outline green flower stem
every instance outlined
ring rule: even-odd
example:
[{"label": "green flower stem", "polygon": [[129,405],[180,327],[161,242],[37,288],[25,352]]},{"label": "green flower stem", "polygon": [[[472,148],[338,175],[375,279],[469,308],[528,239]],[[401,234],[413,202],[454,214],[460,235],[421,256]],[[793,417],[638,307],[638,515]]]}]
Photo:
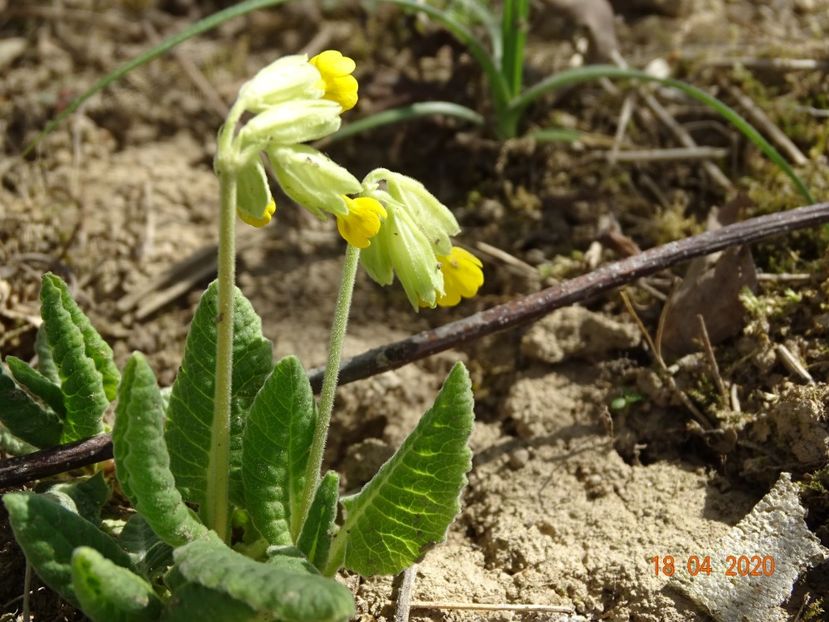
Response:
[{"label": "green flower stem", "polygon": [[360,254],[360,249],[348,244],[346,251],[342,279],[338,296],[330,335],[328,356],[324,374],[319,403],[319,414],[316,425],[307,468],[302,506],[302,523],[304,523],[320,482],[323,457],[334,401],[340,367],[342,348],[345,336]]},{"label": "green flower stem", "polygon": [[217,341],[213,420],[211,426],[211,443],[208,466],[205,506],[202,510],[202,515],[208,528],[213,529],[226,543],[229,538],[229,513],[230,429],[234,324],[233,309],[235,281],[235,237],[237,178],[237,155],[233,143],[236,125],[244,110],[242,103],[237,101],[230,111],[226,122],[219,135],[216,162],[216,167],[219,179],[221,200],[220,209],[218,271],[218,314],[216,319]]},{"label": "green flower stem", "polygon": [[237,182],[235,174],[219,171],[221,195],[220,226],[218,268],[218,315],[216,319],[217,343],[214,403],[214,413],[211,429],[211,444],[208,467],[205,507],[203,513],[207,526],[227,542],[229,535],[230,416],[232,383],[233,311],[235,272],[235,231]]}]

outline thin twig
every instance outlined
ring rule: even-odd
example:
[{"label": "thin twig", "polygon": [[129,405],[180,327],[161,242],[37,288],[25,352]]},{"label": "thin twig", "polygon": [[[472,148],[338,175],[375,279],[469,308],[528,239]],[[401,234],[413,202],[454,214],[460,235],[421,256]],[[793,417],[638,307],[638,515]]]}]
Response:
[{"label": "thin twig", "polygon": [[570,606],[542,605],[536,604],[508,603],[490,604],[468,603],[445,601],[416,601],[411,604],[411,608],[416,609],[438,609],[480,611],[506,611],[562,613],[566,614],[574,612],[574,608]]},{"label": "thin twig", "polygon": [[722,399],[723,407],[729,404],[729,394],[720,372],[719,368],[706,326],[705,320],[702,314],[697,314],[697,318],[700,330],[700,335],[704,351]]},{"label": "thin twig", "polygon": [[46,449],[22,456],[10,458],[0,463],[0,490],[52,475],[75,469],[112,458],[112,447],[110,435],[106,434],[97,436],[70,444]]},{"label": "thin twig", "polygon": [[700,424],[706,430],[716,427],[715,422],[698,409],[685,392],[680,389],[677,384],[644,324],[635,309],[627,293],[623,290],[620,294],[627,310],[639,328],[650,349],[652,355],[657,365],[660,377],[672,393],[677,397]]},{"label": "thin twig", "polygon": [[798,376],[804,381],[809,384],[815,384],[814,379],[799,359],[785,346],[778,343],[775,347],[775,351],[782,364],[791,372]]},{"label": "thin twig", "polygon": [[[205,99],[209,107],[223,120],[227,117],[230,109],[229,105],[225,102],[204,74],[198,67],[180,48],[176,47],[172,53],[187,77]],[[142,24],[148,37],[153,44],[157,44],[162,40],[158,32],[149,20],[144,20]]]},{"label": "thin twig", "polygon": [[793,142],[766,114],[754,101],[735,86],[729,86],[728,91],[736,100],[745,111],[747,115],[753,123],[761,128],[793,162],[796,166],[802,166],[808,163],[808,159]]},{"label": "thin twig", "polygon": [[[644,100],[647,105],[664,125],[668,128],[677,140],[686,148],[696,148],[697,144],[689,133],[676,120],[670,113],[656,98],[651,92],[644,89],[641,92]],[[703,166],[711,178],[723,189],[730,190],[733,186],[728,178],[717,165],[710,161],[704,161]],[[618,51],[614,51],[613,60],[616,65],[625,68],[629,65]]]},{"label": "thin twig", "polygon": [[401,580],[397,590],[394,617],[394,622],[409,622],[412,595],[418,567],[416,563],[404,570],[401,576]]},{"label": "thin twig", "polygon": [[766,70],[772,69],[782,71],[824,71],[829,69],[829,60],[815,59],[760,58],[755,58],[736,57],[732,58],[719,58],[703,60],[701,64],[712,67],[732,68],[736,66],[741,66],[747,69]]},{"label": "thin twig", "polygon": [[[344,362],[341,367],[340,385],[381,373],[497,332],[531,322],[559,308],[592,299],[619,286],[697,257],[707,255],[733,246],[749,244],[829,222],[829,202],[761,216],[647,250],[639,254],[602,266],[594,271],[435,329],[427,330],[405,339],[367,351]],[[67,446],[61,446],[0,462],[0,489],[108,459],[113,455],[109,435],[101,435]],[[309,374],[312,385],[318,391],[322,378],[322,370],[316,369]]]},{"label": "thin twig", "polygon": [[612,164],[616,162],[625,163],[652,162],[663,162],[681,160],[689,161],[696,160],[723,159],[728,155],[728,149],[704,146],[691,147],[638,150],[614,150],[597,153],[597,158],[605,160]]}]

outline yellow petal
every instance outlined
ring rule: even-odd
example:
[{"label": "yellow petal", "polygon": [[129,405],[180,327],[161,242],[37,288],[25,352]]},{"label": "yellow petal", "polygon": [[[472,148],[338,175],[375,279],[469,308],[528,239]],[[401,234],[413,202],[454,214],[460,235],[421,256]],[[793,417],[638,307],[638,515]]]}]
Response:
[{"label": "yellow petal", "polygon": [[354,199],[342,196],[348,208],[348,214],[344,216],[337,215],[337,226],[341,236],[351,245],[358,248],[367,248],[371,243],[371,239],[379,232],[382,222],[387,216],[386,210],[379,201],[368,197],[361,197]]},{"label": "yellow petal", "polygon": [[358,81],[351,75],[356,68],[356,64],[351,58],[343,56],[341,52],[334,50],[327,50],[309,59],[310,63],[318,70],[321,76],[325,91],[324,98],[337,102],[345,111],[354,107],[358,99]]},{"label": "yellow petal", "polygon": [[444,284],[444,294],[438,298],[437,304],[444,307],[457,305],[461,299],[474,297],[484,281],[481,260],[461,247],[452,247],[449,255],[438,257],[443,274]]},{"label": "yellow petal", "polygon": [[269,223],[276,209],[276,205],[274,200],[271,200],[267,206],[262,217],[258,218],[251,215],[241,210],[237,210],[238,215],[245,223],[258,228],[263,227]]}]

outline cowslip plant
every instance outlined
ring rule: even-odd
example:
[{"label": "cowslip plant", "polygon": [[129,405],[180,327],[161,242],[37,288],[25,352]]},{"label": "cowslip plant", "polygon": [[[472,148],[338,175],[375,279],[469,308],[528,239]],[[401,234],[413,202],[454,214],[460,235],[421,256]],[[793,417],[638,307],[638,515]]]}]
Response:
[{"label": "cowslip plant", "polygon": [[[161,391],[148,361],[134,352],[119,375],[109,350],[56,275],[43,276],[44,329],[39,340],[37,369],[7,358],[13,377],[0,376],[3,421],[8,435],[38,448],[102,432],[110,400],[116,400],[112,437],[117,483],[135,512],[120,526],[99,517],[110,492],[100,475],[50,488],[46,493],[14,492],[3,497],[14,533],[30,564],[45,583],[96,621],[263,620],[334,622],[354,614],[352,594],[332,577],[342,568],[365,575],[398,573],[443,539],[458,510],[471,460],[468,439],[474,419],[470,377],[460,362],[453,367],[435,401],[397,451],[359,492],[341,498],[337,473],[322,473],[322,457],[333,407],[343,340],[359,263],[382,285],[399,278],[413,308],[450,306],[475,295],[484,280],[480,260],[451,242],[460,229],[451,212],[419,182],[399,173],[379,168],[360,181],[321,153],[302,143],[337,131],[342,113],[358,101],[353,61],[330,49],[311,59],[301,55],[280,58],[244,85],[219,134],[215,168],[220,184],[219,274],[200,299],[187,337],[183,361],[170,392]],[[236,218],[259,228],[271,221],[277,209],[266,180],[263,156],[286,195],[321,219],[334,216],[347,247],[320,399],[315,399],[305,370],[293,355],[275,362],[254,309],[234,283],[234,241]]]}]

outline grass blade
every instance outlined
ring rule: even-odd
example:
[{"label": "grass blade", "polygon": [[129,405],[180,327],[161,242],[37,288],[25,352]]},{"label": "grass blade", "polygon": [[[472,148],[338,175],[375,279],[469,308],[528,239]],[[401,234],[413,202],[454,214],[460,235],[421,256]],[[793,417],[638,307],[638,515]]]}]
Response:
[{"label": "grass blade", "polygon": [[325,140],[325,144],[329,144],[381,126],[404,122],[423,117],[441,115],[463,119],[477,125],[481,125],[485,122],[483,117],[473,110],[464,106],[450,102],[440,101],[426,101],[387,110],[366,117],[345,126]]},{"label": "grass blade", "polygon": [[492,56],[475,36],[472,32],[454,18],[447,12],[436,7],[413,0],[381,0],[389,3],[421,12],[434,19],[442,25],[466,47],[487,75],[493,95],[495,107],[499,110],[508,105],[510,99],[508,86],[504,77],[500,72]]},{"label": "grass blade", "polygon": [[610,65],[594,65],[563,71],[550,76],[528,89],[521,95],[513,100],[509,107],[513,111],[520,111],[543,94],[568,86],[601,78],[620,79],[630,79],[648,82],[654,82],[677,89],[717,112],[749,140],[790,178],[802,196],[810,203],[815,202],[804,183],[794,171],[782,155],[747,121],[739,113],[723,102],[702,90],[687,83],[675,79],[655,77],[641,70],[621,68]]},{"label": "grass blade", "polygon": [[68,106],[52,119],[31,143],[24,149],[23,156],[27,155],[44,138],[87,101],[92,97],[137,68],[163,55],[178,45],[193,37],[213,29],[229,20],[259,9],[282,4],[288,0],[245,0],[202,19],[192,24],[180,32],[169,37],[150,49],[128,61],[95,82],[92,86],[70,102]]}]

